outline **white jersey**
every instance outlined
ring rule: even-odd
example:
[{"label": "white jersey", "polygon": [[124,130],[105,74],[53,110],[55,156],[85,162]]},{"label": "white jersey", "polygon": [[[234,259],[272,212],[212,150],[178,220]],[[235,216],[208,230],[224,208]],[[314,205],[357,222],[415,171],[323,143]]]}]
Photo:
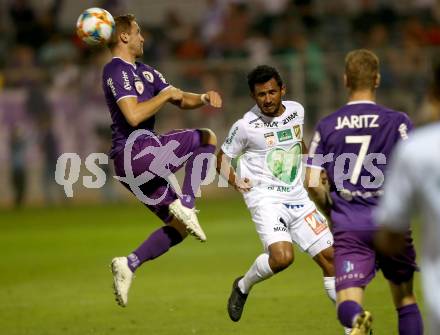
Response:
[{"label": "white jersey", "polygon": [[440,325],[440,207],[440,124],[438,123],[413,132],[408,140],[399,144],[395,151],[387,176],[385,186],[385,193],[376,214],[378,224],[383,225],[394,231],[406,231],[409,227],[408,217],[414,209],[418,209],[423,215],[422,232],[422,273],[424,284],[425,296],[431,312],[436,319],[437,324]]},{"label": "white jersey", "polygon": [[241,178],[249,178],[253,186],[250,192],[244,193],[245,204],[250,208],[269,203],[302,203],[310,199],[303,185],[302,176],[302,147],[304,116],[304,109],[302,105],[293,101],[283,101],[282,103],[285,108],[284,114],[277,117],[269,117],[262,114],[258,106],[255,106],[232,126],[226,139],[222,146],[222,150],[229,158],[236,158],[240,156],[237,167],[237,175]]}]

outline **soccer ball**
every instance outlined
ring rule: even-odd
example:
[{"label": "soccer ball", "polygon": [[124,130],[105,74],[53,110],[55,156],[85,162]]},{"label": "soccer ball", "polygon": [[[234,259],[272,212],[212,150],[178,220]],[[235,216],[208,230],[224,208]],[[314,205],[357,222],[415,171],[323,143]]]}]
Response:
[{"label": "soccer ball", "polygon": [[90,45],[101,45],[107,43],[110,39],[115,26],[114,20],[112,16],[109,12],[104,9],[93,7],[85,10],[79,17],[77,21],[77,35],[86,43]]}]

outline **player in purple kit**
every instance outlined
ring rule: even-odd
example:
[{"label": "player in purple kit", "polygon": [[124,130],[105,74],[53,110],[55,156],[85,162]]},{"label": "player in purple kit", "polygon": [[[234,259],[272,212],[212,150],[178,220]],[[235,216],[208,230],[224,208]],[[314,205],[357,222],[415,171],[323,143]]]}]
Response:
[{"label": "player in purple kit", "polygon": [[[183,240],[188,232],[203,242],[207,238],[198,222],[194,206],[195,196],[201,183],[206,176],[210,158],[215,151],[216,137],[210,129],[182,129],[159,135],[154,132],[155,115],[168,101],[183,109],[194,109],[206,104],[219,108],[222,104],[221,98],[217,92],[209,91],[203,94],[197,94],[185,92],[168,84],[159,71],[135,60],[143,54],[143,38],[138,24],[132,14],[115,17],[115,31],[109,44],[113,58],[103,69],[103,88],[112,119],[112,145],[110,156],[114,161],[116,173],[124,185],[134,193],[151,210],[166,224],[154,232],[139,247],[126,257],[117,257],[112,260],[113,283],[116,299],[119,305],[126,306],[134,271],[143,263],[158,257]],[[185,164],[185,175],[182,190],[182,197],[178,196],[170,184],[174,173]],[[134,185],[134,178],[145,177],[142,186]]]},{"label": "player in purple kit", "polygon": [[423,333],[423,323],[413,290],[413,274],[417,267],[415,263],[415,252],[409,231],[406,237],[406,249],[403,255],[396,257],[387,257],[376,252],[373,243],[374,232],[376,228],[373,222],[373,210],[377,205],[382,189],[386,164],[391,152],[398,141],[407,139],[407,133],[413,126],[406,114],[375,104],[375,91],[380,82],[379,61],[376,55],[370,51],[362,49],[352,51],[346,56],[344,81],[349,93],[348,103],[337,111],[322,119],[318,124],[310,147],[306,180],[310,195],[320,207],[329,211],[333,225],[335,256],[336,285],[339,321],[346,327],[353,327],[351,334],[370,334],[372,321],[371,313],[363,310],[362,303],[365,288],[375,275],[377,265],[382,271],[389,284],[398,315],[399,335],[419,335]]}]

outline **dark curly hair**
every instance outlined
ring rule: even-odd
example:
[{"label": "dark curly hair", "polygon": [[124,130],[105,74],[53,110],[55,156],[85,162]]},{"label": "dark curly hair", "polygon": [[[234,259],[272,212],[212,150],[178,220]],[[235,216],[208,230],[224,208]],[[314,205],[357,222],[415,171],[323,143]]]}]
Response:
[{"label": "dark curly hair", "polygon": [[266,65],[259,65],[250,72],[247,76],[248,85],[251,92],[253,93],[255,88],[255,84],[261,84],[273,79],[271,78],[275,79],[280,88],[284,85],[280,75],[277,70],[273,67]]}]

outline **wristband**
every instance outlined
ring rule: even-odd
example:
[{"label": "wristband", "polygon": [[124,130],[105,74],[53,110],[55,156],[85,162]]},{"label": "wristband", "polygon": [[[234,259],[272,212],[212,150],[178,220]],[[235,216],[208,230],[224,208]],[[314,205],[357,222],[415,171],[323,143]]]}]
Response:
[{"label": "wristband", "polygon": [[205,93],[201,95],[200,98],[203,104],[205,104],[205,105],[209,104],[208,94]]}]

